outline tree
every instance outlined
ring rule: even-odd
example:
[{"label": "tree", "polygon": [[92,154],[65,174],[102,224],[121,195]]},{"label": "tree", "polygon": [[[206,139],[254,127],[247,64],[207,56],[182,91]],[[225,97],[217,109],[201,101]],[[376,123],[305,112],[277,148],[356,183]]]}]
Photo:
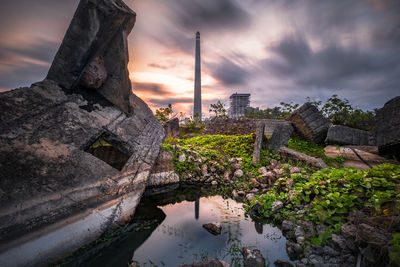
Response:
[{"label": "tree", "polygon": [[322,106],[321,111],[332,123],[341,125],[345,125],[347,120],[350,116],[350,115],[353,111],[352,107],[347,99],[341,99],[337,97],[339,96],[334,94],[328,99],[326,103]]},{"label": "tree", "polygon": [[156,110],[156,112],[155,116],[161,123],[165,123],[172,118],[173,113],[172,104],[168,104],[168,106],[166,107],[160,108]]},{"label": "tree", "polygon": [[228,118],[227,113],[226,115],[226,110],[223,103],[222,103],[219,99],[218,102],[214,104],[211,104],[211,109],[210,107],[209,112],[214,112],[216,118]]}]

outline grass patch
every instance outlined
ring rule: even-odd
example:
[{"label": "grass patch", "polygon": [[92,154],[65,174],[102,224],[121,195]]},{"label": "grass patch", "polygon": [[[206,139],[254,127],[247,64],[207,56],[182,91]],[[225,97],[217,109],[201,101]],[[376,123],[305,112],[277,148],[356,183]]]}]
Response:
[{"label": "grass patch", "polygon": [[307,142],[307,141],[295,138],[290,138],[288,142],[288,148],[292,149],[310,156],[321,158],[328,166],[333,167],[342,167],[345,159],[344,156],[338,156],[333,158],[325,156],[325,147],[311,142]]}]

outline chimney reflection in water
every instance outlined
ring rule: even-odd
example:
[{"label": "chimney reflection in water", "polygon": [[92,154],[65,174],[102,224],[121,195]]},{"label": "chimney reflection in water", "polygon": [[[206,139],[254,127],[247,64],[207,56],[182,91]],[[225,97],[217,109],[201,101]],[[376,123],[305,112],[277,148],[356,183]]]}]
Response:
[{"label": "chimney reflection in water", "polygon": [[199,216],[199,199],[198,197],[195,201],[195,219],[198,220]]}]

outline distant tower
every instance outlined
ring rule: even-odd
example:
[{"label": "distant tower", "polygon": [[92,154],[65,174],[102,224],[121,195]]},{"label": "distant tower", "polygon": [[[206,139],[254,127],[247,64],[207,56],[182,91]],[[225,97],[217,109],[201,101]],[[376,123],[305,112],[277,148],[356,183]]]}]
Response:
[{"label": "distant tower", "polygon": [[194,118],[200,120],[202,119],[201,96],[201,69],[200,48],[200,33],[196,31],[196,40],[195,61],[195,72],[194,93],[194,114],[193,112]]}]

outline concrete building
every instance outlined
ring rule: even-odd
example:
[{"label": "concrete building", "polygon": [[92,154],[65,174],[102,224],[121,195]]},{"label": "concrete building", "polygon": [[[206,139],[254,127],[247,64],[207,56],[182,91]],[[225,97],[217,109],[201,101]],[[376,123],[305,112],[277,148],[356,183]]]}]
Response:
[{"label": "concrete building", "polygon": [[202,107],[201,100],[201,69],[200,48],[200,33],[196,31],[196,39],[195,60],[195,72],[194,93],[194,106],[193,115],[195,119],[201,120],[202,118],[202,110],[201,105]]},{"label": "concrete building", "polygon": [[235,93],[230,96],[230,100],[229,117],[232,118],[237,119],[244,115],[246,108],[248,108],[250,104],[250,94],[241,94]]}]

